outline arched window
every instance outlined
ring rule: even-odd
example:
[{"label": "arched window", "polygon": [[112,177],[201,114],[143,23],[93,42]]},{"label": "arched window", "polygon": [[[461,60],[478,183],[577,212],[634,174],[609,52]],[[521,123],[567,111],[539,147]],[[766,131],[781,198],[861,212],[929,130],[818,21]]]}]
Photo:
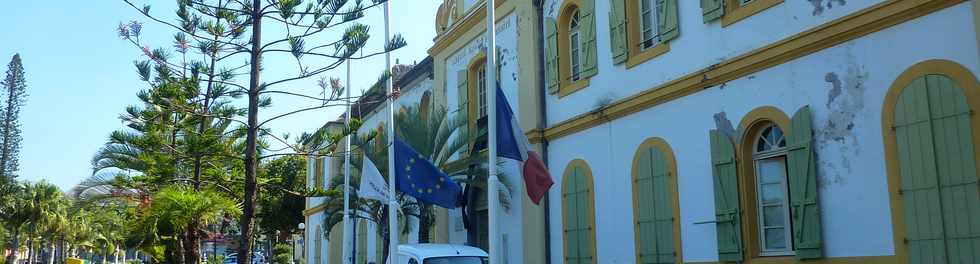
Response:
[{"label": "arched window", "polygon": [[314,235],[315,239],[313,240],[315,241],[314,246],[315,244],[314,251],[315,249],[314,255],[314,259],[315,263],[323,263],[322,260],[322,251],[323,253],[322,243],[323,237],[324,235],[320,225],[317,225]]},{"label": "arched window", "polygon": [[785,255],[792,254],[792,241],[789,220],[789,200],[786,157],[786,139],[781,128],[773,123],[764,123],[754,138],[754,152],[752,157],[755,170],[755,179],[757,194],[755,198],[758,217],[760,248],[760,255]]},{"label": "arched window", "polygon": [[591,171],[587,164],[582,160],[573,160],[566,168],[562,181],[562,200],[564,245],[565,263],[586,264],[596,264],[594,194],[593,187],[593,179]]},{"label": "arched window", "polygon": [[816,175],[816,160],[814,155],[811,110],[806,106],[802,107],[790,118],[777,108],[765,105],[751,111],[744,116],[739,126],[745,130],[740,135],[737,146],[732,144],[731,135],[715,130],[710,130],[711,152],[715,199],[715,222],[718,239],[718,252],[720,261],[751,263],[755,259],[792,255],[798,260],[823,258],[822,232]]},{"label": "arched window", "polygon": [[419,110],[423,118],[424,119],[428,119],[428,115],[431,110],[432,110],[431,101],[431,91],[424,91],[419,103]]},{"label": "arched window", "polygon": [[633,162],[632,174],[633,178],[633,198],[635,231],[634,232],[637,263],[675,263],[683,259],[681,255],[679,212],[679,207],[677,193],[677,177],[675,160],[671,150],[664,140],[657,138],[652,138],[643,142],[637,150]]},{"label": "arched window", "polygon": [[894,82],[887,95],[882,113],[882,124],[893,222],[896,256],[907,263],[980,263],[980,256],[976,252],[976,246],[980,244],[980,200],[977,185],[980,179],[977,141],[980,137],[980,123],[974,113],[980,106],[980,84],[969,70],[953,62],[941,60],[930,60],[912,66]]},{"label": "arched window", "polygon": [[358,219],[356,227],[356,247],[355,264],[368,264],[368,231],[367,220],[363,219]]},{"label": "arched window", "polygon": [[549,93],[558,93],[559,98],[568,95],[589,85],[589,79],[597,74],[596,30],[594,0],[563,0],[557,18],[547,18],[545,23],[546,39],[547,44],[545,52],[546,59],[545,72]]}]

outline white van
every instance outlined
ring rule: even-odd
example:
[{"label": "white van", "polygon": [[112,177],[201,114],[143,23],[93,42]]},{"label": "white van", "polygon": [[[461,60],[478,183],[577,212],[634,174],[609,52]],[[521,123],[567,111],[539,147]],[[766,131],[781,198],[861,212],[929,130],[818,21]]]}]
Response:
[{"label": "white van", "polygon": [[399,245],[396,264],[484,264],[488,263],[488,254],[481,249],[469,246],[445,244],[409,244],[407,245]]}]

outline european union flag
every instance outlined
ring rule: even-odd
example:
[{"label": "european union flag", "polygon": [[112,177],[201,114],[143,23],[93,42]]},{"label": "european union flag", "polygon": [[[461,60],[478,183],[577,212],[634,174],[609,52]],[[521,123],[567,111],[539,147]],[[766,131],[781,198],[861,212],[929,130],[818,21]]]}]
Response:
[{"label": "european union flag", "polygon": [[426,203],[433,204],[450,209],[455,208],[460,200],[461,194],[461,187],[429,161],[405,143],[396,137],[394,144],[394,150],[396,185],[398,190]]}]

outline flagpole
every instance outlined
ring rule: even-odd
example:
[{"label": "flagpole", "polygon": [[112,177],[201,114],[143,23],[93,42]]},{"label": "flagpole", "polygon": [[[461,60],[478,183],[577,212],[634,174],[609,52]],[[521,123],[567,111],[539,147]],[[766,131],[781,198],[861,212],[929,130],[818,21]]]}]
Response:
[{"label": "flagpole", "polygon": [[487,98],[488,130],[489,168],[487,189],[488,195],[488,220],[489,225],[488,229],[489,239],[489,264],[496,264],[503,263],[500,259],[500,250],[498,217],[499,213],[498,202],[499,201],[497,169],[497,157],[496,88],[497,62],[495,34],[495,11],[494,0],[486,0],[486,22],[487,26],[486,33],[486,52],[487,56],[485,93]]},{"label": "flagpole", "polygon": [[[349,200],[350,198],[350,166],[351,144],[351,134],[347,134],[345,142],[344,169],[344,185],[343,226],[344,230],[343,234],[342,251],[342,263],[347,264],[351,264],[350,256],[352,232],[351,233]],[[347,59],[346,94],[346,99],[345,129],[350,129],[351,111],[350,91],[351,83],[351,68],[350,59]],[[353,133],[353,131],[349,131],[348,132]]]},{"label": "flagpole", "polygon": [[[395,173],[394,141],[395,137],[394,122],[394,117],[393,76],[391,64],[391,57],[390,50],[386,50],[385,55],[386,70],[389,74],[388,79],[386,82],[388,99],[388,127],[387,131],[388,137],[388,185],[389,189],[388,196],[388,225],[389,237],[388,264],[394,264],[397,251],[398,242],[397,237],[397,217],[395,196],[396,192]],[[390,34],[390,0],[384,2],[384,20],[385,42],[385,49],[389,48],[391,39]]]}]

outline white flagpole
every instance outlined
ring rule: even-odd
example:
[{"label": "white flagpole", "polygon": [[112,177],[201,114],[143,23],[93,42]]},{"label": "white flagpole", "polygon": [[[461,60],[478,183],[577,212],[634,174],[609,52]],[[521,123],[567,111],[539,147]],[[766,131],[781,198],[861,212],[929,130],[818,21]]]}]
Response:
[{"label": "white flagpole", "polygon": [[[394,122],[394,118],[393,77],[390,51],[385,51],[386,71],[390,72],[386,83],[388,99],[388,127],[387,131],[388,135],[388,185],[389,189],[388,196],[388,209],[389,239],[388,264],[394,264],[398,249],[398,244],[397,235],[398,231],[397,226],[397,217],[395,195],[395,156],[394,141],[395,137]],[[389,19],[390,13],[390,0],[384,2],[384,20],[385,42],[385,50],[390,46],[390,23]]]},{"label": "white flagpole", "polygon": [[495,0],[486,0],[486,53],[487,54],[485,95],[488,105],[487,109],[488,119],[488,140],[489,158],[488,165],[489,171],[487,188],[488,196],[488,220],[489,225],[488,229],[489,237],[489,264],[496,264],[503,263],[500,258],[500,247],[499,238],[500,234],[498,222],[499,209],[498,206],[498,192],[497,163],[496,98],[496,88],[497,62],[495,34]]},{"label": "white flagpole", "polygon": [[[349,201],[350,197],[350,166],[351,144],[351,135],[348,134],[345,141],[344,180],[344,187],[343,226],[342,263],[347,264],[352,263],[350,259],[351,244],[352,234],[351,230]],[[351,111],[351,103],[350,99],[351,77],[350,59],[347,59],[346,94],[346,103],[345,125],[346,129],[350,129]]]}]

